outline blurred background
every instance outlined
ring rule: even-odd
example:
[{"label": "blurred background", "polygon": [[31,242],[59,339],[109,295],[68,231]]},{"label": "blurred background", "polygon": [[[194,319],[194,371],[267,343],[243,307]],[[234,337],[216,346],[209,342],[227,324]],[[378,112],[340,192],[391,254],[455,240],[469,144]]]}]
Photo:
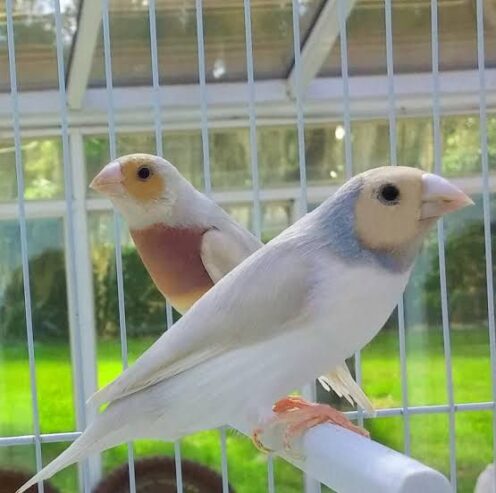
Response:
[{"label": "blurred background", "polygon": [[[61,0],[59,47],[67,93],[61,106],[57,52],[56,3],[51,0],[12,0],[13,39],[9,42],[6,4],[0,0],[0,437],[33,435],[34,423],[27,340],[18,202],[25,200],[39,423],[41,434],[76,431],[82,419],[76,403],[122,371],[115,245],[117,240],[122,248],[126,331],[130,362],[166,329],[164,301],[147,276],[123,223],[117,238],[111,205],[86,187],[91,179],[112,156],[135,152],[155,153],[162,144],[163,154],[201,191],[206,185],[214,198],[245,227],[259,229],[266,242],[332,193],[352,173],[394,162],[439,171],[471,194],[476,205],[445,220],[444,236],[449,336],[443,338],[438,237],[435,231],[427,240],[404,298],[405,337],[399,337],[398,314],[394,314],[378,337],[362,351],[360,365],[363,388],[378,409],[426,406],[427,412],[376,418],[365,423],[373,438],[429,464],[449,476],[459,492],[472,492],[476,477],[493,456],[493,386],[490,354],[483,211],[483,163],[489,171],[488,214],[496,216],[496,0],[360,0],[343,2],[328,0],[156,0],[150,7],[149,0]],[[267,491],[267,457],[258,453],[246,438],[227,432],[228,479],[236,492],[253,493]],[[219,432],[213,431],[185,438],[181,443],[182,456],[221,471]],[[34,444],[0,445],[0,467],[35,471]],[[281,461],[275,461],[275,490],[285,493],[305,491],[304,475]],[[143,440],[134,444],[135,457],[174,453],[173,445]],[[54,477],[52,483],[67,493],[78,491],[78,468],[73,466]],[[104,473],[129,459],[126,445],[104,453],[101,464]],[[24,196],[17,195],[15,114],[20,121],[20,157],[24,175]],[[57,455],[68,443],[41,443],[44,464]],[[454,403],[480,405],[458,409],[451,425],[449,412],[451,379]],[[17,88],[13,87],[8,45],[15,46]],[[156,14],[156,66],[152,61],[151,12]],[[246,44],[246,5],[251,19],[252,48]],[[83,342],[83,361],[75,361],[76,332]],[[77,393],[75,371],[85,376],[85,392]],[[306,202],[300,179],[302,162],[306,175]],[[76,251],[69,253],[68,234],[74,234]],[[496,229],[492,219],[490,232],[495,255]],[[73,284],[79,290],[75,301],[67,294]],[[337,18],[347,16],[345,37]],[[101,18],[108,18],[108,47]],[[68,232],[67,215],[72,215],[75,230]],[[65,178],[68,166],[72,171],[69,192]],[[331,396],[318,390],[318,399],[328,402]],[[77,269],[70,271],[70,254],[75,256]],[[93,465],[93,482],[97,480],[100,464]],[[254,85],[246,83],[250,78],[252,52]],[[301,72],[295,71],[295,45]],[[299,30],[294,43],[294,12]],[[206,183],[205,164],[210,170],[210,183]],[[200,21],[204,38],[197,38]],[[478,23],[477,6],[484,12]],[[18,98],[19,113],[12,109]]]}]

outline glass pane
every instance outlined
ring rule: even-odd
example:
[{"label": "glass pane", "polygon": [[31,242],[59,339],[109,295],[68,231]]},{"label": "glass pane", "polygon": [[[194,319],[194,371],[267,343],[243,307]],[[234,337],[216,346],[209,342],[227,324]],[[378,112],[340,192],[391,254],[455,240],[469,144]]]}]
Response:
[{"label": "glass pane", "polygon": [[258,129],[257,138],[259,165],[261,171],[260,178],[261,186],[280,185],[288,183],[295,183],[299,181],[299,161],[297,135],[295,127],[287,126],[282,127],[262,127]]},{"label": "glass pane", "polygon": [[434,164],[433,137],[432,118],[415,118],[413,119],[399,119],[397,122],[397,160],[398,164],[408,166],[419,167],[427,171],[432,171]]},{"label": "glass pane", "polygon": [[353,174],[357,174],[369,169],[390,164],[389,153],[389,125],[387,121],[381,120],[368,122],[364,121],[352,122],[352,144]]},{"label": "glass pane", "polygon": [[[249,130],[245,128],[237,129],[214,129],[209,131],[211,182],[214,190],[250,189],[252,185],[251,178],[251,163]],[[283,185],[298,185],[300,177],[298,147],[296,130],[293,126],[259,127],[257,134],[260,187],[277,187]],[[331,124],[307,125],[305,132],[305,144],[307,179],[309,183],[338,183],[344,179],[344,131],[341,125]],[[199,130],[165,132],[163,140],[165,157],[199,190],[203,190],[203,156],[201,134]],[[86,171],[88,183],[109,160],[108,136],[86,136],[84,140],[86,164]],[[151,134],[128,134],[122,133],[117,136],[117,151],[119,155],[138,152],[156,153],[155,140]],[[95,192],[88,189],[88,196],[100,196]],[[365,131],[362,140],[366,140],[367,135]]]},{"label": "glass pane", "polygon": [[[477,175],[481,173],[479,119],[474,116],[446,116],[441,119],[441,133],[442,171],[443,175],[451,177],[459,177]],[[434,168],[433,127],[432,118],[399,118],[397,122],[396,136],[397,140],[397,161],[399,165],[419,167],[432,172]],[[371,168],[390,164],[389,151],[389,123],[383,119],[372,121],[357,121],[352,123],[352,138],[353,172],[357,173]],[[496,138],[496,118],[490,116],[487,120],[489,147],[489,164],[491,169],[496,168],[496,148],[494,143]]]},{"label": "glass pane", "polygon": [[[281,186],[290,184],[298,185],[300,181],[300,172],[299,168],[300,158],[298,148],[297,128],[293,126],[264,127],[258,128],[257,143],[259,149],[258,154],[261,187]],[[331,124],[309,125],[305,127],[304,137],[307,178],[308,183],[323,182],[328,183],[338,181],[342,179],[344,168],[343,162],[341,126]]]},{"label": "glass pane", "polygon": [[[443,175],[457,177],[464,176],[475,176],[480,175],[481,171],[480,136],[479,119],[474,116],[459,116],[455,117],[444,117],[442,120],[442,157]],[[496,167],[496,149],[495,145],[496,131],[496,118],[487,118],[487,122],[489,141],[489,165],[492,172]]]},{"label": "glass pane", "polygon": [[[45,0],[33,0],[29,1],[13,1],[13,8],[18,90],[31,90],[58,87],[56,48],[56,37],[54,11],[54,4]],[[79,0],[62,0],[60,4],[62,16],[62,36],[65,66],[67,71],[68,60],[76,28]],[[0,19],[0,71],[0,91],[10,91],[9,62],[8,58],[6,16],[2,15]],[[0,11],[5,13],[5,1],[1,0],[0,5]]]},{"label": "glass pane", "polygon": [[[213,129],[209,133],[211,172],[213,188],[218,190],[251,189],[251,164],[249,130],[245,128],[233,129]],[[299,184],[299,160],[296,128],[292,126],[264,126],[257,129],[258,158],[260,182],[262,188]],[[345,134],[343,124],[308,124],[305,129],[305,149],[307,180],[309,184],[338,183],[344,181],[345,171],[344,144]],[[441,138],[443,175],[457,177],[474,175],[480,173],[480,142],[478,118],[471,116],[448,116],[441,119]],[[352,126],[352,167],[354,173],[389,164],[389,125],[387,120],[353,121]],[[401,118],[397,120],[397,162],[401,165],[413,166],[432,171],[434,166],[433,131],[432,118]],[[164,154],[199,190],[203,189],[203,159],[200,130],[164,133]],[[92,178],[109,159],[107,137],[85,137],[88,180]],[[118,154],[136,152],[155,152],[154,138],[148,134],[119,134],[118,139]],[[491,169],[496,168],[496,118],[492,116],[487,119],[489,142],[489,162]]]},{"label": "glass pane", "polygon": [[[367,0],[358,0],[352,10],[347,21],[347,45],[348,75],[369,74],[386,74],[386,67],[385,26],[383,3],[377,1],[375,6],[369,6]],[[320,71],[318,76],[330,76],[337,77],[341,76],[341,56],[340,37],[338,36],[329,54]],[[363,56],[366,51],[368,56]]]},{"label": "glass pane", "polygon": [[182,132],[165,132],[163,142],[164,154],[167,160],[174,164],[184,177],[194,185],[199,190],[203,190],[205,186],[203,172],[203,155],[201,135],[200,129]]},{"label": "glass pane", "polygon": [[308,183],[317,183],[321,182],[330,183],[339,183],[344,181],[345,171],[344,138],[344,127],[340,124],[324,124],[320,125],[306,125],[305,132],[305,141],[307,176]]},{"label": "glass pane", "polygon": [[262,238],[264,242],[268,242],[288,227],[293,221],[293,206],[291,201],[283,201],[279,202],[271,202],[262,204]]},{"label": "glass pane", "polygon": [[247,229],[250,230],[252,229],[253,221],[253,209],[252,204],[248,203],[243,204],[233,204],[221,205],[226,211],[230,215],[240,224]]},{"label": "glass pane", "polygon": [[[61,219],[40,219],[27,222],[33,329],[35,344],[36,378],[41,431],[45,433],[69,431],[74,430],[74,414],[71,360],[69,340],[65,270],[63,225]],[[32,406],[29,373],[20,244],[18,224],[14,221],[1,221],[0,226],[1,275],[0,294],[1,343],[0,348],[0,383],[3,405],[0,409],[0,433],[5,436],[32,433]]]},{"label": "glass pane", "polygon": [[[265,244],[289,226],[293,222],[294,210],[293,201],[288,200],[286,201],[263,202],[261,205],[261,230],[262,240]],[[236,221],[247,229],[253,231],[253,205],[250,203],[244,203],[242,204],[233,204],[223,205],[223,207]]]},{"label": "glass pane", "polygon": [[[203,1],[203,16],[205,51],[206,77],[209,82],[223,81],[246,80],[245,32],[243,2],[236,0],[223,1],[217,0]],[[158,65],[162,84],[194,83],[198,82],[198,64],[195,2],[191,0],[183,1],[160,0],[156,2]],[[151,69],[148,2],[124,1],[111,0],[110,5],[110,27],[113,73],[113,81],[115,85],[151,84]],[[284,77],[290,69],[293,59],[292,2],[268,0],[253,0],[251,6],[255,78],[260,79]],[[300,27],[302,39],[306,36],[320,8],[321,0],[304,0],[299,3]],[[90,84],[94,86],[105,85],[103,39],[101,31],[91,72]]]},{"label": "glass pane", "polygon": [[[25,199],[30,200],[61,198],[63,194],[63,168],[61,140],[57,138],[49,138],[45,139],[23,139],[21,146],[24,171],[25,193]],[[15,148],[12,140],[0,141],[0,201],[16,200],[17,196],[17,185],[15,165]]]},{"label": "glass pane", "polygon": [[[432,67],[431,30],[431,8],[429,0],[415,1],[402,0],[392,2],[392,18],[394,69],[395,73],[430,72]],[[347,23],[349,75],[386,74],[386,44],[384,2],[373,0],[358,0],[350,15]],[[456,0],[438,1],[438,22],[439,64],[440,70],[461,70],[477,68],[476,2],[460,2]],[[496,24],[492,7],[485,9],[485,45],[486,67],[494,66],[496,62]],[[319,75],[324,76],[340,76],[340,49],[338,40],[334,45]]]},{"label": "glass pane", "polygon": [[249,134],[248,129],[244,128],[230,130],[216,130],[209,132],[210,154],[212,185],[214,189],[247,189],[251,188],[251,160]]}]

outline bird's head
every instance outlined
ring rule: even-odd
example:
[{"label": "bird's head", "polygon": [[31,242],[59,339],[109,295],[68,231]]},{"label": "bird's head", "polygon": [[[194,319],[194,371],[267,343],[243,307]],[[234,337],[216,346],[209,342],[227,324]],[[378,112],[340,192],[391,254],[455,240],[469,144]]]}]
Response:
[{"label": "bird's head", "polygon": [[417,252],[425,235],[438,219],[444,215],[472,204],[472,200],[461,190],[444,178],[415,168],[399,166],[389,166],[372,169],[356,176],[341,188],[333,198],[331,205],[333,217],[337,219],[331,228],[335,237],[333,243],[340,246],[341,253],[355,257],[364,251],[370,252],[387,263],[395,264],[396,260],[403,266],[409,265]]},{"label": "bird's head", "polygon": [[147,154],[131,154],[120,157],[106,165],[95,177],[91,182],[90,187],[108,197],[123,215],[131,228],[143,228],[156,223],[171,221],[174,207],[178,197],[187,184],[173,165],[161,157]]}]

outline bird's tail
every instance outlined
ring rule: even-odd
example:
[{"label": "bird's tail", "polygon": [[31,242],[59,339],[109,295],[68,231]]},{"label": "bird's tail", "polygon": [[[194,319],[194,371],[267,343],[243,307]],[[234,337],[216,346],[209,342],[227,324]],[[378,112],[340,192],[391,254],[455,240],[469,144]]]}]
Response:
[{"label": "bird's tail", "polygon": [[116,428],[109,430],[108,427],[109,421],[108,416],[105,416],[106,411],[96,418],[82,434],[63,452],[16,491],[16,493],[22,493],[32,486],[39,482],[50,478],[59,471],[72,464],[85,459],[92,453],[100,452],[117,444],[122,441],[122,436]]},{"label": "bird's tail", "polygon": [[375,410],[373,405],[357,383],[353,379],[347,368],[345,363],[335,368],[333,372],[327,375],[319,377],[318,379],[322,386],[329,392],[331,388],[339,397],[343,397],[352,405],[355,403],[368,412],[373,415],[375,415]]}]

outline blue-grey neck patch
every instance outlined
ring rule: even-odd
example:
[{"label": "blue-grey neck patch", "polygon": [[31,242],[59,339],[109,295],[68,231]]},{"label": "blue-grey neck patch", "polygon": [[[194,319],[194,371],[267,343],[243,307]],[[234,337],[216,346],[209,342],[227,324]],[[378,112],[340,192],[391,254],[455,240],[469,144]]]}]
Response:
[{"label": "blue-grey neck patch", "polygon": [[355,205],[362,189],[363,183],[361,177],[355,177],[342,187],[338,191],[334,196],[330,198],[316,211],[322,224],[322,229],[325,233],[324,241],[332,251],[346,262],[361,263],[373,263],[378,264],[382,267],[395,272],[403,272],[409,268],[413,262],[417,251],[415,244],[406,251],[398,252],[370,249],[363,246],[355,231]]}]

